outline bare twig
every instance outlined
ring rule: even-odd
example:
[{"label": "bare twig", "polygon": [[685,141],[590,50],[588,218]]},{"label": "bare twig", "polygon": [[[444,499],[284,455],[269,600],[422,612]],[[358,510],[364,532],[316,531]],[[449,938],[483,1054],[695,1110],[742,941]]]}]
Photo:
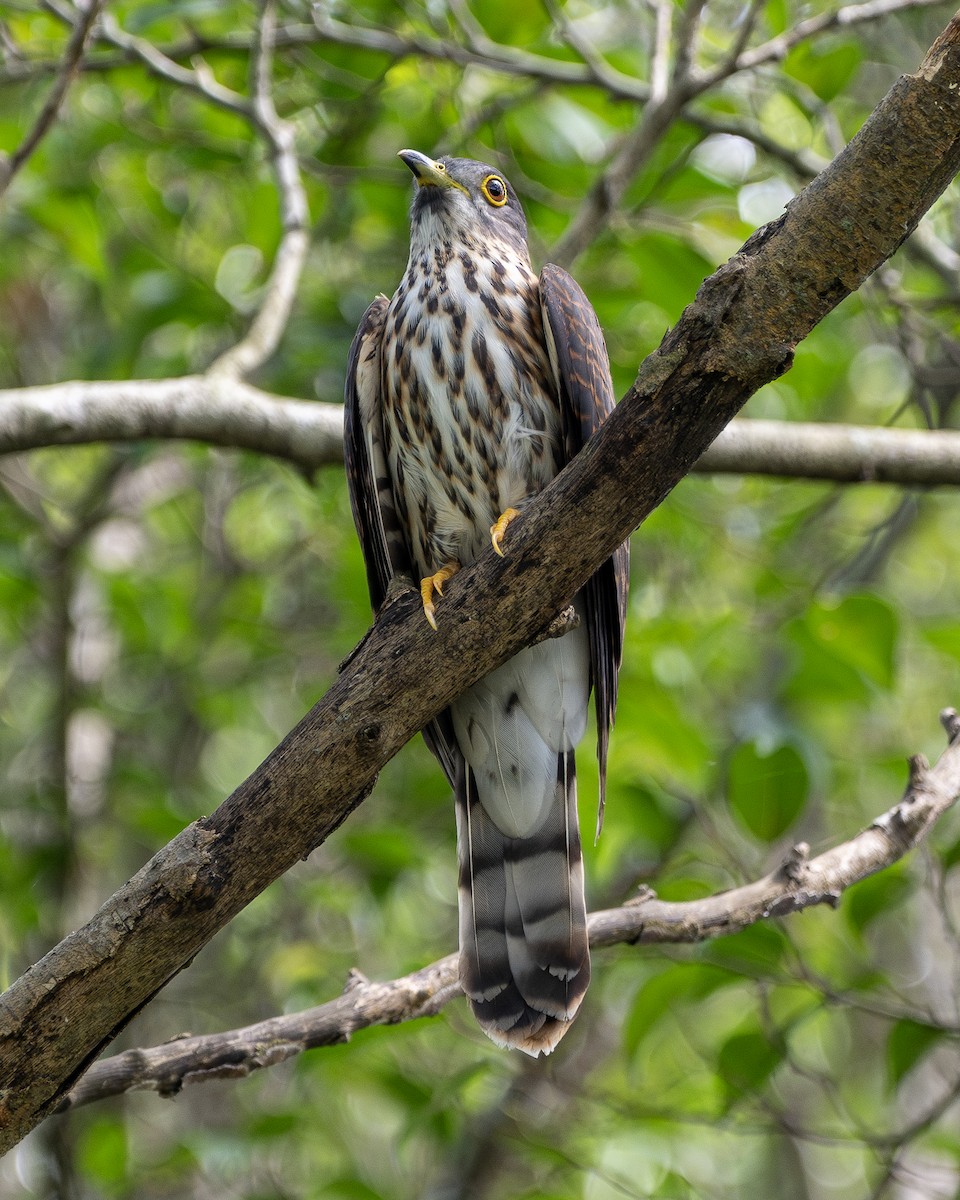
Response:
[{"label": "bare twig", "polygon": [[250,120],[253,108],[247,98],[219,83],[200,58],[194,59],[194,69],[183,67],[148,40],[131,34],[122,29],[111,13],[105,13],[101,22],[100,38],[124,51],[128,55],[143,62],[153,74],[168,82],[196,93],[220,107]]},{"label": "bare twig", "polygon": [[672,74],[675,79],[683,79],[688,77],[695,61],[698,48],[701,18],[707,0],[687,0],[682,8],[677,32],[675,60]]},{"label": "bare twig", "polygon": [[[487,70],[560,84],[597,85],[595,65],[553,59],[514,47],[494,42],[485,36],[478,45],[473,36],[468,46],[415,33],[403,35],[382,28],[354,26],[338,20],[314,6],[314,20],[321,39],[387,53],[396,58],[413,56],[453,62],[463,66],[477,65]],[[616,98],[643,102],[650,95],[647,83],[623,74],[604,63],[603,86]]]},{"label": "bare twig", "polygon": [[253,110],[257,127],[269,144],[281,200],[282,236],[258,312],[244,338],[216,359],[209,368],[209,374],[243,379],[264,363],[276,350],[289,319],[309,247],[308,225],[309,217],[307,200],[300,172],[293,125],[279,118],[272,96],[271,75],[275,14],[272,0],[266,0],[261,14],[252,65]]},{"label": "bare twig", "polygon": [[[725,75],[735,71],[750,70],[770,62],[780,61],[797,45],[831,29],[841,29],[876,20],[897,13],[919,8],[932,7],[942,4],[942,0],[869,0],[861,4],[851,4],[797,23],[780,35],[752,49],[744,49],[733,62],[728,64]],[[704,73],[706,78],[713,73],[709,71]]]},{"label": "bare twig", "polygon": [[294,126],[279,117],[272,97],[271,72],[276,26],[273,2],[265,0],[251,51],[251,100],[219,83],[202,59],[195,57],[193,69],[184,68],[146,40],[124,32],[112,17],[104,17],[104,39],[138,58],[158,77],[192,91],[251,122],[269,146],[280,195],[282,236],[259,309],[246,335],[211,364],[209,373],[227,378],[242,379],[255,370],[275,352],[289,319],[308,249],[308,206],[297,157]]},{"label": "bare twig", "polygon": [[612,93],[618,92],[621,88],[625,77],[610,66],[599,52],[581,36],[562,8],[551,0],[542,0],[550,18],[565,44],[580,57],[590,72],[595,83]]},{"label": "bare twig", "polygon": [[675,80],[660,101],[651,100],[646,104],[638,124],[620,143],[619,148],[606,168],[593,184],[567,229],[549,252],[549,260],[568,267],[592,242],[621,203],[628,188],[650,156],[663,135],[683,109],[691,95],[685,82]]},{"label": "bare twig", "polygon": [[0,453],[29,450],[41,446],[167,438],[194,440],[216,445],[254,450],[280,457],[309,472],[328,463],[342,462],[342,406],[299,401],[268,394],[239,381],[210,375],[157,380],[71,382],[57,385],[0,392]]},{"label": "bare twig", "polygon": [[[682,121],[708,134],[722,134],[743,138],[769,157],[781,163],[800,180],[806,181],[813,177],[826,166],[828,161],[809,148],[794,148],[782,144],[755,123],[738,119],[734,117],[688,106],[679,117]],[[921,226],[912,237],[916,238],[925,227]]]},{"label": "bare twig", "polygon": [[[903,798],[854,838],[810,860],[806,845],[796,846],[773,872],[757,882],[699,900],[665,903],[649,891],[621,908],[594,913],[589,921],[591,947],[598,948],[617,944],[692,943],[735,932],[771,916],[779,917],[820,903],[837,904],[843,892],[853,884],[888,867],[919,843],[939,817],[960,798],[960,722],[951,708],[940,715],[950,740],[946,751],[932,770],[912,759],[909,785]],[[96,1063],[64,1099],[61,1112],[139,1087],[173,1096],[186,1084],[246,1075],[316,1047],[346,1042],[359,1028],[403,1022],[437,1014],[449,1000],[460,994],[456,955],[452,954],[412,974],[387,982],[372,982],[353,972],[341,997],[301,1013],[275,1017],[244,1028],[216,1034],[181,1038],[150,1049],[133,1049]]]},{"label": "bare twig", "polygon": [[673,5],[667,0],[652,0],[655,13],[655,25],[653,47],[651,58],[651,100],[660,104],[667,94],[670,72],[670,54],[673,25]]},{"label": "bare twig", "polygon": [[[493,72],[571,86],[604,86],[613,98],[644,102],[651,91],[645,82],[623,74],[605,62],[602,80],[589,62],[576,63],[552,58],[476,36],[479,27],[474,20],[469,30],[461,20],[466,44],[413,32],[401,34],[387,28],[349,24],[315,8],[314,24],[289,23],[277,29],[276,46],[294,48],[330,42],[388,54],[395,58],[416,57],[452,62],[462,66],[478,65]],[[750,50],[744,50],[737,69],[744,69],[781,59],[798,43],[834,29],[861,24],[899,12],[939,5],[943,0],[871,0],[867,3],[846,6],[799,23],[786,33]],[[165,63],[160,72],[173,80],[168,68],[210,51],[244,53],[250,50],[254,40],[243,30],[208,35],[194,29],[186,38],[153,48]],[[118,40],[107,29],[102,39],[120,49],[121,55],[88,59],[80,65],[83,71],[107,72],[123,66],[133,58],[144,59],[143,49],[149,44],[124,33]],[[18,83],[42,74],[54,74],[60,65],[49,60],[25,61],[6,62],[0,72],[0,83]],[[697,0],[686,8],[695,10],[694,28],[704,2]],[[195,88],[195,82],[185,78],[182,85]]]},{"label": "bare twig", "polygon": [[5,191],[13,178],[34,152],[55,121],[69,88],[77,73],[92,30],[103,4],[103,0],[88,0],[86,8],[80,8],[62,59],[56,72],[53,85],[33,126],[16,150],[7,158],[0,160],[0,196]]},{"label": "bare twig", "polygon": [[797,44],[831,28],[857,24],[911,8],[938,4],[943,0],[869,0],[865,4],[848,6],[806,21],[752,51],[745,48],[756,17],[756,4],[749,5],[730,52],[710,68],[700,68],[695,61],[695,45],[702,0],[690,0],[683,13],[683,19],[678,31],[676,56],[670,83],[661,96],[653,92],[634,130],[624,138],[609,164],[594,183],[563,236],[556,243],[550,257],[567,267],[590,245],[620,205],[628,188],[650,158],[661,138],[676,118],[683,115],[690,102],[734,75],[784,57]]}]

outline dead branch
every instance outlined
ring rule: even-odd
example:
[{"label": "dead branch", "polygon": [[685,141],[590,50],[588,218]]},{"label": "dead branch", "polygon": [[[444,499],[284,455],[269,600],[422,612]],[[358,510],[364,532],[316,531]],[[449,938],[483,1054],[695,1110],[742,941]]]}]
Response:
[{"label": "dead branch", "polygon": [[[765,918],[783,916],[822,903],[837,905],[846,888],[890,866],[919,844],[936,822],[960,797],[960,719],[954,709],[945,709],[940,718],[948,736],[948,747],[932,769],[917,758],[911,760],[910,778],[903,798],[850,840],[810,860],[806,844],[796,845],[772,872],[757,882],[695,901],[666,903],[649,891],[621,907],[590,915],[590,938],[593,949],[619,944],[692,943],[739,931]],[[449,1000],[460,994],[455,953],[411,974],[388,982],[373,982],[353,971],[341,996],[303,1012],[270,1018],[247,1027],[210,1035],[184,1036],[152,1048],[129,1050],[94,1064],[67,1096],[57,1111],[74,1108],[135,1089],[149,1089],[170,1097],[187,1085],[214,1079],[242,1077],[311,1049],[348,1041],[353,1033],[369,1026],[394,1024],[437,1014]]]}]

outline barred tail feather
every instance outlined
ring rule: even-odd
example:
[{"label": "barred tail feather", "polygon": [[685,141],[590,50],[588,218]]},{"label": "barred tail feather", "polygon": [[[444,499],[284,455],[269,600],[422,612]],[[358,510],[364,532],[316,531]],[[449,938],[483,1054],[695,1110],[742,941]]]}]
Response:
[{"label": "barred tail feather", "polygon": [[543,819],[537,828],[524,838],[504,836],[483,805],[472,768],[465,766],[457,791],[458,840],[460,859],[460,976],[473,1011],[484,1032],[498,1045],[520,1049],[535,1057],[552,1051],[575,1017],[589,982],[590,967],[577,806],[574,752],[566,749],[556,755],[556,779],[544,782],[554,795],[542,807]]}]

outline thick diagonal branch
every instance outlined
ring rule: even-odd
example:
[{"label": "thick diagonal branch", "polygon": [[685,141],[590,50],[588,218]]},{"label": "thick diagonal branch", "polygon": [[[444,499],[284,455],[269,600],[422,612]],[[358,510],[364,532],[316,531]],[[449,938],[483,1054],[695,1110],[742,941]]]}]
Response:
[{"label": "thick diagonal branch", "polygon": [[116,1032],[251,899],[334,830],[371,789],[379,769],[416,731],[466,688],[528,643],[697,460],[755,389],[789,369],[794,345],[895,250],[960,168],[960,18],[954,18],[916,73],[898,81],[848,148],[792,204],[780,220],[765,228],[707,282],[598,435],[511,526],[503,560],[491,552],[458,574],[445,591],[436,633],[423,621],[419,597],[409,592],[392,599],[329,693],[216,813],[193,824],[160,852],[85,925],[57,946],[0,997],[0,1150],[6,1149],[51,1111]]}]

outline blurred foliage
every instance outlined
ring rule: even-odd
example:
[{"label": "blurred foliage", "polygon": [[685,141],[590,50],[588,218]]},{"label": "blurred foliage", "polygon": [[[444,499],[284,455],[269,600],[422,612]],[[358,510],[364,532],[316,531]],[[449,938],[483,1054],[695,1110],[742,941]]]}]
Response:
[{"label": "blurred foliage", "polygon": [[[867,1199],[955,1196],[960,1185],[958,820],[947,818],[920,854],[851,890],[837,911],[816,910],[702,946],[603,950],[582,1016],[554,1058],[523,1062],[488,1045],[456,1002],[438,1019],[373,1031],[244,1080],[191,1087],[173,1102],[141,1093],[50,1121],[0,1164],[0,1197],[388,1200],[426,1197]],[[4,986],[92,910],[188,821],[216,807],[322,693],[370,618],[341,470],[306,480],[276,461],[189,445],[147,444],[32,453],[0,460],[0,976]],[[617,905],[645,882],[666,898],[693,898],[758,876],[799,839],[819,850],[848,838],[901,794],[907,754],[941,750],[937,710],[960,699],[958,500],[952,493],[692,476],[677,489],[634,537],[633,588],[605,833],[586,853],[590,906]],[[406,145],[497,161],[522,193],[540,263],[643,110],[603,82],[562,83],[526,68],[583,64],[584,46],[631,80],[651,79],[657,7],[681,37],[683,10],[625,0],[540,6],[493,0],[319,5],[358,36],[320,37],[306,2],[281,4],[274,74],[277,108],[296,126],[313,221],[311,257],[281,349],[255,380],[273,392],[335,401],[357,318],[377,291],[391,292],[405,264],[408,179],[393,154]],[[269,155],[246,121],[152,71],[142,57],[97,40],[57,122],[0,206],[0,384],[7,388],[72,379],[162,377],[200,370],[242,334],[261,296],[281,230]],[[603,322],[620,391],[708,274],[802,185],[811,160],[831,158],[901,71],[913,70],[952,10],[945,3],[828,30],[716,84],[668,126],[575,269]],[[419,739],[385,769],[373,796],[328,843],[251,905],[129,1026],[121,1047],[240,1025],[336,996],[351,966],[385,979],[448,953],[456,938],[454,820],[446,784]],[[752,399],[746,415],[915,426],[956,424],[960,356],[955,193],[924,222],[924,233],[799,346],[795,369]],[[117,2],[108,7],[120,28],[245,92],[256,6],[238,1]],[[68,35],[59,4],[0,3],[0,147],[14,151],[40,110]],[[749,11],[725,0],[703,10],[696,61],[722,64]],[[749,8],[757,47],[833,6],[770,0]],[[597,771],[582,753],[584,825],[590,829]],[[370,30],[387,30],[410,45],[405,55],[382,50]],[[508,70],[482,62],[487,38],[503,45]]]}]

